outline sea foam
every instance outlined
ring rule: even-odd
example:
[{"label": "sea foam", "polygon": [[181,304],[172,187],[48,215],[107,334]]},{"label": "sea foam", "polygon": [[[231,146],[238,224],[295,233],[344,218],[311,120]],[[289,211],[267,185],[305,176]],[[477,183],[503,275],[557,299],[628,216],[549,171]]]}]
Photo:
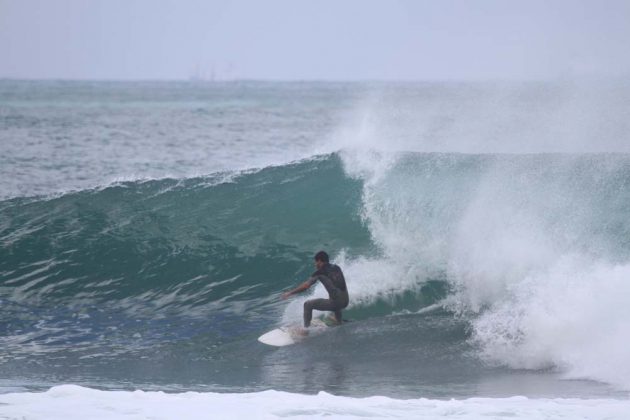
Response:
[{"label": "sea foam", "polygon": [[627,345],[630,290],[626,280],[630,274],[630,249],[627,242],[627,201],[630,195],[626,180],[630,178],[630,163],[625,155],[469,155],[346,151],[342,154],[348,175],[364,179],[363,217],[380,252],[369,258],[362,257],[343,261],[348,278],[357,280],[355,304],[368,304],[389,294],[416,290],[433,277],[448,281],[451,293],[444,303],[452,311],[470,322],[474,342],[480,350],[480,356],[493,363],[519,369],[555,369],[572,378],[588,378],[613,384],[624,390],[630,389]]},{"label": "sea foam", "polygon": [[72,385],[60,385],[41,393],[15,393],[0,395],[0,416],[9,419],[44,419],[49,420],[96,419],[207,419],[258,418],[262,419],[293,418],[305,419],[316,418],[354,419],[370,418],[457,419],[495,419],[504,418],[528,420],[562,418],[625,420],[630,409],[630,400],[600,399],[529,399],[524,397],[498,398],[474,398],[462,400],[437,400],[421,398],[417,399],[401,400],[378,396],[359,398],[336,396],[322,392],[315,395],[296,394],[271,390],[257,393],[205,393],[191,392],[172,394],[161,392],[127,391],[103,391]]}]

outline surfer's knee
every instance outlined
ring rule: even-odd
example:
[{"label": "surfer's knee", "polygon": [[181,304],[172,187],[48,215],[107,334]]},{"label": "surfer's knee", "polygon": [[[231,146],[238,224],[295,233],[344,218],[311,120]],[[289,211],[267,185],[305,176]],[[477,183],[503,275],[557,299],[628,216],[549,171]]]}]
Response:
[{"label": "surfer's knee", "polygon": [[304,304],[303,306],[305,311],[312,310],[313,306],[313,301],[311,300],[307,300]]}]

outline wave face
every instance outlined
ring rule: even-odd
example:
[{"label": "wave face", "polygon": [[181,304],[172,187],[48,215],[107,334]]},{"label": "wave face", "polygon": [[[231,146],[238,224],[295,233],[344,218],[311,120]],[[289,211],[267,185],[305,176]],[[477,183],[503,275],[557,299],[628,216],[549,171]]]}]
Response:
[{"label": "wave face", "polygon": [[[130,182],[48,198],[17,198],[0,202],[0,296],[3,308],[0,361],[7,375],[26,376],[43,385],[68,380],[86,384],[162,383],[245,391],[271,388],[310,392],[322,389],[354,395],[377,394],[418,395],[419,390],[434,396],[470,395],[485,380],[509,373],[518,376],[511,387],[497,385],[509,395],[544,388],[545,374],[532,379],[524,369],[560,371],[564,376],[595,379],[629,389],[626,345],[630,264],[628,204],[630,200],[630,156],[603,154],[470,155],[427,153],[383,153],[347,150],[292,164],[239,173],[220,173],[209,177]],[[346,316],[357,321],[311,342],[281,351],[258,347],[255,337],[281,323],[299,321],[303,296],[285,304],[277,295],[306,277],[312,271],[312,256],[318,249],[327,249],[346,272],[352,302]],[[560,395],[581,395],[562,384]],[[313,295],[325,293],[318,285]]]},{"label": "wave face", "polygon": [[[275,298],[270,295],[286,287],[295,274],[305,274],[314,249],[324,247],[334,250],[349,247],[358,251],[370,246],[369,236],[358,215],[360,182],[345,177],[338,157],[331,157],[250,173],[226,175],[205,178],[124,183],[106,188],[72,193],[50,199],[14,199],[2,203],[1,239],[3,244],[0,266],[3,304],[12,308],[12,320],[6,327],[38,317],[55,331],[44,334],[49,343],[66,346],[70,331],[55,327],[71,318],[87,319],[84,333],[75,330],[74,345],[82,343],[91,347],[100,345],[92,330],[113,327],[99,314],[132,317],[204,319],[213,317],[246,326],[262,314],[259,308]],[[159,335],[179,334],[175,328],[155,332]],[[40,324],[32,331],[20,331],[21,335],[39,334]],[[223,326],[213,332],[221,335]],[[51,341],[50,335],[60,338]]]}]

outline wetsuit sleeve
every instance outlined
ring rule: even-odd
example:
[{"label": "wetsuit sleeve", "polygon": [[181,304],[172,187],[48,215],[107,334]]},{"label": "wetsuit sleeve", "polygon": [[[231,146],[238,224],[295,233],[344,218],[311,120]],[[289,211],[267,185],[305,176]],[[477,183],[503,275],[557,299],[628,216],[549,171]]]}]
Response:
[{"label": "wetsuit sleeve", "polygon": [[318,280],[320,275],[322,274],[320,270],[316,270],[307,280],[307,281],[309,285],[310,286],[314,285]]}]

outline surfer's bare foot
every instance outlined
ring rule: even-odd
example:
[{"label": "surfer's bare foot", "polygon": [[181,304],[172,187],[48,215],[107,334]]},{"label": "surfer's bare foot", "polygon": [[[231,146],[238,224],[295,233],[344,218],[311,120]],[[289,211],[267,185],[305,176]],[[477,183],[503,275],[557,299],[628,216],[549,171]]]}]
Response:
[{"label": "surfer's bare foot", "polygon": [[307,336],[308,336],[309,332],[308,329],[304,328],[302,328],[297,330],[297,334],[304,337]]}]

